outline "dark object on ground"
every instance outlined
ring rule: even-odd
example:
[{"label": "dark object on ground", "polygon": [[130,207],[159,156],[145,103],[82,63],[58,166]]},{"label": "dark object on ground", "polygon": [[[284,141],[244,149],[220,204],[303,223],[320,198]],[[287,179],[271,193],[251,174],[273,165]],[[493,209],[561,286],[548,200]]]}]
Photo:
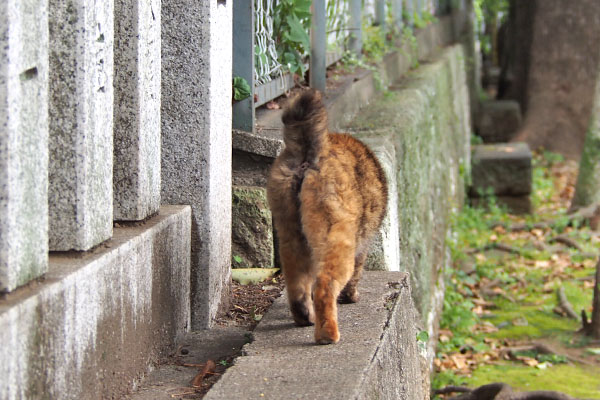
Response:
[{"label": "dark object on ground", "polygon": [[600,260],[599,258],[596,268],[595,281],[593,297],[593,303],[592,310],[591,321],[589,321],[584,309],[581,313],[582,315],[582,322],[583,326],[582,330],[586,335],[591,336],[597,339],[600,339]]},{"label": "dark object on ground", "polygon": [[560,392],[548,391],[514,392],[510,386],[504,383],[490,383],[492,384],[483,385],[477,388],[473,389],[467,387],[451,386],[435,391],[434,394],[439,394],[464,393],[450,399],[452,400],[576,400],[573,398]]}]

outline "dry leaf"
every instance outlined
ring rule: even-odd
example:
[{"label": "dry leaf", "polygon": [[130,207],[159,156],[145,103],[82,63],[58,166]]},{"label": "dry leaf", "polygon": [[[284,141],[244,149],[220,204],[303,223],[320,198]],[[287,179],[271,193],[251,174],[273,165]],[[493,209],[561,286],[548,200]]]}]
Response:
[{"label": "dry leaf", "polygon": [[209,374],[213,373],[216,367],[216,364],[211,360],[207,360],[207,361],[204,365],[204,366],[200,371],[194,378],[192,382],[192,386],[195,387],[201,387],[203,379]]}]

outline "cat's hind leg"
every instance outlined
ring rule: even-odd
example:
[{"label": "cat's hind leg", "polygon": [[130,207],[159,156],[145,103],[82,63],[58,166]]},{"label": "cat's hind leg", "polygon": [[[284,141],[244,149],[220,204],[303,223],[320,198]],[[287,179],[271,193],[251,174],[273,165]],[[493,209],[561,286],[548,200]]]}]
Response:
[{"label": "cat's hind leg", "polygon": [[291,237],[279,244],[279,249],[280,259],[284,276],[290,309],[296,325],[301,326],[313,325],[315,320],[312,296],[312,288],[315,277],[311,264],[310,253],[304,238],[300,237]]},{"label": "cat's hind leg", "polygon": [[344,304],[350,303],[354,303],[358,302],[359,298],[359,293],[357,287],[359,282],[362,275],[363,268],[367,255],[366,251],[360,252],[355,256],[354,271],[352,276],[343,289],[340,294],[338,298],[338,302]]},{"label": "cat's hind leg", "polygon": [[326,235],[325,241],[319,246],[313,246],[314,255],[318,271],[317,277],[313,294],[315,311],[315,341],[319,344],[326,344],[337,343],[340,338],[337,315],[337,299],[341,291],[352,276],[354,268],[354,255],[355,249],[353,224],[348,222],[339,222],[331,226]]}]

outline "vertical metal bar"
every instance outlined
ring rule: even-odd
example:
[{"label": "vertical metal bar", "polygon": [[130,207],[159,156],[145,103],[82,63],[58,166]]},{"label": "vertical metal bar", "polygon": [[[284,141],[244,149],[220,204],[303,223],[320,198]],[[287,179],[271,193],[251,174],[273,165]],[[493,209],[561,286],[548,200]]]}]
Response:
[{"label": "vertical metal bar", "polygon": [[326,9],[325,0],[313,0],[311,8],[312,14],[311,34],[310,37],[311,41],[310,58],[309,83],[312,88],[322,91],[325,91],[326,81],[326,44],[327,40],[326,35]]},{"label": "vertical metal bar", "polygon": [[375,25],[380,26],[383,32],[385,29],[385,23],[386,25],[385,16],[385,0],[376,0],[375,5]]},{"label": "vertical metal bar", "polygon": [[355,53],[359,58],[362,51],[362,35],[361,12],[361,0],[350,0],[349,8],[350,14],[350,18],[349,27],[350,29],[349,50]]},{"label": "vertical metal bar", "polygon": [[415,26],[414,25],[414,18],[415,6],[414,2],[417,0],[406,0],[406,9],[408,17],[408,19],[407,24],[411,27]]},{"label": "vertical metal bar", "polygon": [[420,20],[422,17],[422,13],[424,4],[424,0],[416,0],[416,11],[419,18]]},{"label": "vertical metal bar", "polygon": [[233,76],[244,78],[248,83],[250,87],[250,96],[243,100],[235,102],[232,109],[233,115],[232,124],[233,128],[249,132],[253,132],[255,119],[254,96],[255,89],[254,74],[255,67],[254,52],[254,0],[249,0],[245,1],[233,1]]},{"label": "vertical metal bar", "polygon": [[401,31],[403,26],[402,17],[402,6],[403,0],[394,0],[392,4],[392,13],[394,21],[394,24],[398,31]]}]

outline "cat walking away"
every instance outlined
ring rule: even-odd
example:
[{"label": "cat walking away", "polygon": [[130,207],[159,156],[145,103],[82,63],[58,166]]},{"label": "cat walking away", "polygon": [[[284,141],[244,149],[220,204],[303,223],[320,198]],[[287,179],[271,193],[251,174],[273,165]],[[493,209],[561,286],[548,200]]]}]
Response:
[{"label": "cat walking away", "polygon": [[315,341],[320,344],[337,343],[340,337],[337,320],[337,301],[345,303],[358,301],[357,285],[360,278],[371,239],[378,230],[385,214],[388,193],[384,173],[373,152],[360,141],[347,134],[331,133],[327,132],[327,113],[318,91],[307,90],[297,97],[283,113],[285,147],[273,164],[267,184],[267,193],[279,243],[279,255],[285,279],[290,307],[295,323],[300,326],[315,325]]}]

